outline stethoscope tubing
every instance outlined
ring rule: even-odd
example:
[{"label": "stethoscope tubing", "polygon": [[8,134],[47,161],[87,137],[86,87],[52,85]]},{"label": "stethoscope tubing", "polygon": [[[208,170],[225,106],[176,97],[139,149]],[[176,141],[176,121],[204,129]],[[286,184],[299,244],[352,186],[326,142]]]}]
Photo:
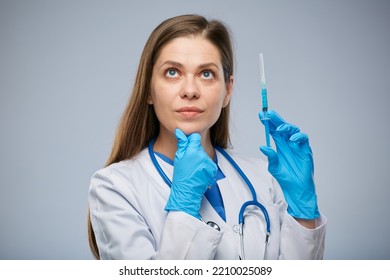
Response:
[{"label": "stethoscope tubing", "polygon": [[239,219],[238,223],[240,224],[244,224],[244,212],[247,206],[254,205],[260,208],[263,212],[267,227],[267,233],[270,233],[271,229],[270,228],[270,221],[268,213],[265,207],[259,202],[258,203],[256,192],[252,184],[248,178],[242,170],[238,165],[227,152],[220,147],[217,146],[216,148],[229,162],[235,169],[243,179],[246,183],[252,195],[252,201],[248,201],[243,204],[240,210],[239,215]]},{"label": "stethoscope tubing", "polygon": [[153,147],[156,140],[155,138],[151,140],[149,144],[148,149],[151,159],[155,167],[162,178],[166,184],[167,184],[170,188],[172,184],[171,180],[170,180],[162,169],[156,158],[154,154]]}]

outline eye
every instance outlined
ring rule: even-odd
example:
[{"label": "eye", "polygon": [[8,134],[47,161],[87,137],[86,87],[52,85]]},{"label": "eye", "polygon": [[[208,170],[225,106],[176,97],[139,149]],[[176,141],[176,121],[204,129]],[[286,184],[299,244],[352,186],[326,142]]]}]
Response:
[{"label": "eye", "polygon": [[179,75],[177,70],[173,68],[170,68],[166,70],[165,75],[166,77],[171,78],[177,78],[178,76]]},{"label": "eye", "polygon": [[214,72],[210,70],[204,70],[202,73],[202,78],[206,80],[212,80],[214,77]]}]

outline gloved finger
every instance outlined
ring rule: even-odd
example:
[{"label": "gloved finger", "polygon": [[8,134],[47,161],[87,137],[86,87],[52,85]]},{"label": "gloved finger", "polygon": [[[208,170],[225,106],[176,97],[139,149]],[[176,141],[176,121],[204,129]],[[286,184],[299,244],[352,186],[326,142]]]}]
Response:
[{"label": "gloved finger", "polygon": [[261,110],[258,114],[258,116],[262,124],[265,125],[265,120],[267,120],[268,121],[268,125],[269,131],[271,134],[275,131],[276,127],[271,123],[269,122],[270,119],[267,113],[267,117],[266,117],[264,112],[262,111]]},{"label": "gloved finger", "polygon": [[[267,117],[269,123],[269,127],[270,133],[274,133],[272,132],[275,131],[277,127],[287,122],[275,111],[274,110],[270,110],[268,111],[267,112]],[[262,110],[258,114],[260,120],[264,125],[265,114]]]},{"label": "gloved finger", "polygon": [[202,147],[201,144],[201,135],[198,133],[192,133],[192,134],[188,136],[188,140],[189,144],[187,144],[191,147],[196,148]]},{"label": "gloved finger", "polygon": [[310,148],[309,142],[309,138],[307,134],[303,133],[296,133],[291,136],[289,140],[292,141],[290,142],[299,148],[296,150],[296,155],[302,157],[300,158],[312,160],[311,155],[308,159],[307,156],[312,154],[311,146]]},{"label": "gloved finger", "polygon": [[268,117],[270,118],[270,124],[271,124],[276,127],[278,127],[283,124],[287,123],[277,112],[273,110],[270,110],[266,113],[268,113]]},{"label": "gloved finger", "polygon": [[201,143],[201,135],[198,133],[192,133],[192,134],[188,136],[188,146],[187,148],[192,150],[193,151],[197,152],[199,151],[204,152],[203,147]]},{"label": "gloved finger", "polygon": [[217,166],[211,159],[205,151],[201,143],[201,135],[198,133],[194,133],[188,136],[188,141],[189,141],[187,149],[191,149],[192,152],[197,155],[197,158],[201,158],[202,159],[200,164],[196,166],[196,168],[203,169],[205,169],[205,174],[210,174],[204,177],[207,181],[207,186],[212,186],[215,182],[218,168]]},{"label": "gloved finger", "polygon": [[261,122],[264,124],[264,119],[270,120],[270,118],[268,114],[270,111],[267,111],[267,117],[265,117],[265,112],[261,111],[259,111],[258,116]]},{"label": "gloved finger", "polygon": [[285,140],[290,139],[290,138],[292,135],[300,132],[300,130],[297,126],[290,124],[286,123],[277,127],[275,131],[273,132],[275,135],[279,135],[283,137]]},{"label": "gloved finger", "polygon": [[267,156],[269,164],[268,168],[271,173],[278,168],[279,162],[278,156],[276,152],[271,148],[266,146],[262,146],[261,145],[260,150],[265,156]]},{"label": "gloved finger", "polygon": [[300,143],[308,142],[309,139],[307,134],[299,132],[300,133],[296,133],[292,135],[289,139],[289,140],[293,142]]},{"label": "gloved finger", "polygon": [[178,148],[176,152],[175,156],[177,159],[181,159],[183,156],[188,144],[188,139],[186,135],[185,135],[183,131],[177,128],[175,131],[175,135],[178,141]]},{"label": "gloved finger", "polygon": [[263,111],[259,111],[258,116],[261,122],[264,124],[264,121],[263,120],[265,119],[264,112]]}]

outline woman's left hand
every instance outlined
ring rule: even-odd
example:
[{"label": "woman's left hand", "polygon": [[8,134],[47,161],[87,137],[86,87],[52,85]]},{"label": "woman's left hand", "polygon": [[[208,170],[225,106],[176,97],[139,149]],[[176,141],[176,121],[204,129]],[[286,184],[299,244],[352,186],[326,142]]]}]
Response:
[{"label": "woman's left hand", "polygon": [[[269,131],[276,145],[276,151],[270,147],[262,146],[259,149],[267,156],[269,163],[268,168],[269,172],[273,175],[280,185],[283,191],[286,200],[288,204],[288,213],[295,218],[311,220],[319,217],[319,213],[317,203],[317,199],[315,191],[314,174],[314,167],[312,151],[309,144],[309,140],[307,135],[301,132],[297,126],[287,123],[283,118],[274,111],[268,111],[269,123]],[[263,112],[259,112],[259,117],[261,121],[263,118]]]}]

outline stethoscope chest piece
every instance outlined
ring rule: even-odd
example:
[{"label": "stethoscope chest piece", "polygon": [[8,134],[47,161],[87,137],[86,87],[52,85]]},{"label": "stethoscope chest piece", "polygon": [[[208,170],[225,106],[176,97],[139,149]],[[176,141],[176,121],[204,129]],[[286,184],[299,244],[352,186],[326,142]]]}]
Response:
[{"label": "stethoscope chest piece", "polygon": [[220,231],[220,227],[216,223],[212,221],[208,221],[206,224],[210,226],[218,231]]}]

